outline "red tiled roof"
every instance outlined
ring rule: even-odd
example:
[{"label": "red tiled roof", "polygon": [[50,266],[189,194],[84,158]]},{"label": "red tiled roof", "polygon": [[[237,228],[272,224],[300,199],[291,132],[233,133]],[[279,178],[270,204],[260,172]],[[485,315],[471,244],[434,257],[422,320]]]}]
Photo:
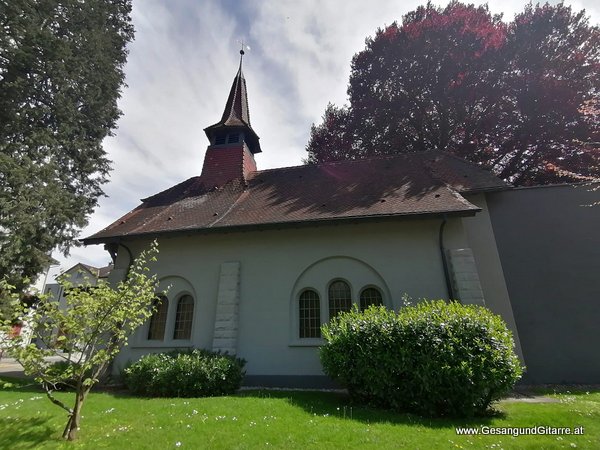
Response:
[{"label": "red tiled roof", "polygon": [[110,274],[113,268],[113,265],[111,264],[108,265],[103,267],[98,268],[98,278],[107,278]]},{"label": "red tiled roof", "polygon": [[100,268],[86,264],[82,263],[78,263],[63,272],[64,273],[72,271],[79,266],[83,267],[85,269],[93,275],[98,278],[107,278],[111,271],[112,271],[113,265],[111,264]]},{"label": "red tiled roof", "polygon": [[508,185],[488,172],[468,162],[441,152],[431,151],[384,158],[349,161],[258,171],[250,174],[246,184],[241,180],[235,180],[218,189],[208,189],[200,177],[191,178],[165,191],[143,200],[142,204],[103,230],[83,240],[87,244],[111,241],[122,237],[186,231],[219,230],[260,226],[308,223],[313,222],[403,216],[452,214],[471,215],[480,210],[459,194],[505,189]]}]

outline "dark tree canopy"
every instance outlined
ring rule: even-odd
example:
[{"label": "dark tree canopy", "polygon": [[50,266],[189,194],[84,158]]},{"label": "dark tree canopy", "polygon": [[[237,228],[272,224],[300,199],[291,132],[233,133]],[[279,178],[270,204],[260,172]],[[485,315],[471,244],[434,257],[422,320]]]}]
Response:
[{"label": "dark tree canopy", "polygon": [[110,168],[110,163],[102,146],[103,139],[111,134],[121,113],[116,104],[125,81],[123,69],[127,55],[126,45],[134,38],[130,16],[132,0],[0,0],[0,278],[6,277],[19,288],[23,277],[34,278],[48,264],[50,252],[57,247],[66,252],[97,203]]},{"label": "dark tree canopy", "polygon": [[572,13],[571,8],[560,4],[553,6],[526,6],[524,12],[516,16],[510,27],[507,42],[507,66],[506,75],[507,93],[514,106],[508,121],[510,133],[504,138],[496,159],[503,158],[495,167],[502,178],[514,177],[518,184],[532,184],[564,181],[581,180],[581,176],[600,176],[600,143],[598,139],[600,124],[590,108],[600,102],[600,29],[596,26],[590,26],[584,12]]},{"label": "dark tree canopy", "polygon": [[315,162],[359,158],[435,149],[448,151],[489,168],[504,179],[520,185],[582,180],[600,176],[600,157],[598,112],[600,103],[600,30],[590,25],[583,11],[575,14],[566,5],[529,5],[508,24],[490,13],[487,7],[452,2],[443,9],[428,3],[405,15],[401,25],[394,23],[366,40],[366,48],[354,56],[348,90],[349,106],[339,108],[329,104],[321,125],[311,127],[307,162]]},{"label": "dark tree canopy", "polygon": [[[359,155],[359,149],[354,146],[352,133],[350,129],[351,123],[348,109],[344,108],[339,108],[329,102],[323,116],[323,123],[317,126],[313,124],[311,127],[311,146],[316,149],[328,149],[326,160],[339,160],[356,159]],[[317,152],[309,152],[308,163],[318,163],[321,155]]]}]

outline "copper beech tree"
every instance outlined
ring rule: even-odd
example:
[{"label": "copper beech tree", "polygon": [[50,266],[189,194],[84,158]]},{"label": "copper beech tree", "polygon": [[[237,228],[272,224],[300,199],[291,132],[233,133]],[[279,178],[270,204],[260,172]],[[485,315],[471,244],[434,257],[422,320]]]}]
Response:
[{"label": "copper beech tree", "polygon": [[[157,293],[157,276],[150,276],[147,262],[156,260],[158,249],[155,241],[149,250],[142,252],[129,268],[127,277],[114,288],[101,279],[97,285],[73,285],[67,278],[59,281],[65,292],[66,307],[61,309],[57,300],[47,296],[41,298],[37,306],[32,309],[25,307],[21,310],[21,315],[33,329],[32,337],[44,345],[24,344],[22,335],[11,338],[9,351],[23,366],[26,375],[33,376],[42,386],[51,402],[68,412],[68,418],[62,437],[69,440],[75,440],[79,429],[82,408],[92,387],[96,384],[120,349],[127,341],[132,332],[151,317]],[[60,386],[66,386],[74,390],[74,400],[71,407],[52,394]],[[49,361],[50,356],[59,356],[62,362],[58,365]],[[6,321],[4,329],[8,332],[10,321]]]},{"label": "copper beech tree", "polygon": [[433,149],[448,151],[488,168],[502,178],[518,185],[540,184],[564,181],[586,181],[600,176],[600,124],[598,117],[600,102],[600,29],[589,23],[584,11],[576,13],[563,4],[528,5],[509,23],[491,14],[487,7],[453,2],[442,9],[430,3],[406,14],[401,24],[393,23],[366,40],[366,48],[353,57],[348,91],[349,106],[328,105],[321,124],[313,125],[307,149],[309,163],[376,156]]}]

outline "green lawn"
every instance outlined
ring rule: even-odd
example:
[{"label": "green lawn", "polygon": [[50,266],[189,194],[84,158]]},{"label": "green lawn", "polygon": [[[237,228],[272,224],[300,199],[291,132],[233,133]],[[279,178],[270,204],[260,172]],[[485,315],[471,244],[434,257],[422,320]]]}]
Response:
[{"label": "green lawn", "polygon": [[[583,392],[554,395],[561,402],[540,404],[501,402],[497,407],[499,413],[493,417],[470,420],[434,420],[360,407],[351,407],[347,397],[336,393],[276,391],[247,391],[235,396],[203,399],[144,399],[104,393],[92,394],[84,408],[80,439],[75,443],[62,442],[59,437],[66,420],[65,414],[45,398],[42,392],[29,387],[0,390],[0,449],[77,448],[159,449],[252,448],[312,448],[316,449],[361,448],[371,449],[394,448],[431,449],[469,448],[512,449],[567,448],[600,449],[600,392],[589,393]],[[484,425],[509,427],[543,425],[557,427],[584,427],[584,436],[457,436],[455,426],[479,427]],[[61,398],[72,394],[60,393]]]}]

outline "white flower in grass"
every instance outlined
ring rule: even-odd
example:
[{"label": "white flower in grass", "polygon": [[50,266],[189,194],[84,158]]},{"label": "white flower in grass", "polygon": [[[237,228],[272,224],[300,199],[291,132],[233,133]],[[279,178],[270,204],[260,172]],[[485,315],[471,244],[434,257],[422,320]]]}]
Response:
[{"label": "white flower in grass", "polygon": [[179,441],[177,441],[175,444],[176,447],[179,447],[183,444]]}]

